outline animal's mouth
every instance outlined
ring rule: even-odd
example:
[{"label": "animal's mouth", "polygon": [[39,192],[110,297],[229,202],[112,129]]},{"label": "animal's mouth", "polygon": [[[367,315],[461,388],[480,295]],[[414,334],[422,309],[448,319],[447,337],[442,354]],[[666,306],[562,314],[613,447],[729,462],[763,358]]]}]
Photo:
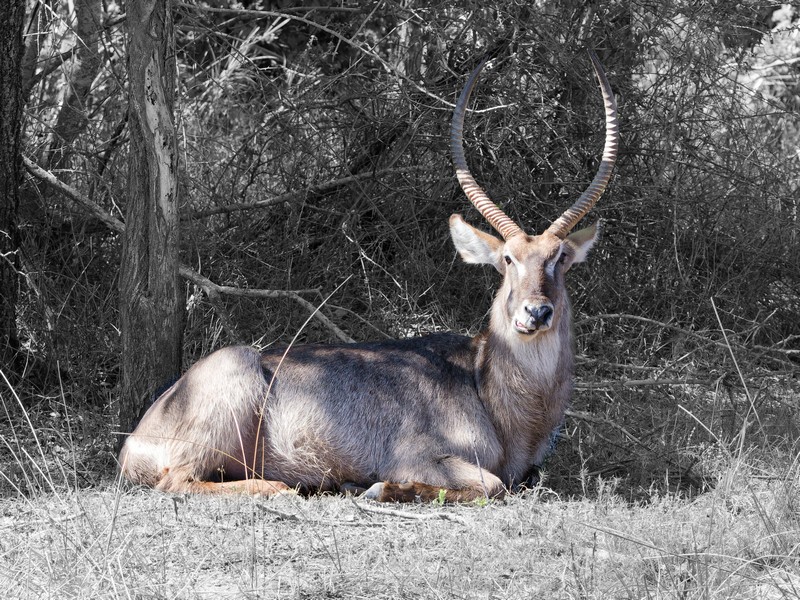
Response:
[{"label": "animal's mouth", "polygon": [[514,322],[514,326],[517,332],[526,335],[531,335],[535,333],[539,329],[536,327],[530,328],[520,322],[521,321],[516,320]]},{"label": "animal's mouth", "polygon": [[550,323],[538,323],[534,321],[529,321],[526,323],[516,319],[513,322],[514,329],[519,333],[523,335],[530,336],[550,329]]}]

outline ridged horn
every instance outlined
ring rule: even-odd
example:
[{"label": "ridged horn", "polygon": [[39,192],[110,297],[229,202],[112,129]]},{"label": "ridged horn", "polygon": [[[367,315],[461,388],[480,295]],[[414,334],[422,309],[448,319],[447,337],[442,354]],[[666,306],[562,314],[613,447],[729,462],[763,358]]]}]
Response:
[{"label": "ridged horn", "polygon": [[457,178],[462,189],[469,200],[494,229],[506,240],[516,235],[524,233],[521,228],[500,209],[477,183],[472,175],[466,162],[463,146],[463,127],[465,111],[471,93],[479,75],[488,60],[484,58],[473,71],[469,77],[455,107],[452,119],[450,137],[451,152]]},{"label": "ridged horn", "polygon": [[563,239],[592,208],[606,189],[617,157],[619,142],[619,128],[617,116],[617,104],[612,90],[600,61],[592,49],[588,50],[599,83],[605,106],[606,124],[606,136],[604,150],[600,166],[592,181],[576,202],[551,224],[547,231]]}]

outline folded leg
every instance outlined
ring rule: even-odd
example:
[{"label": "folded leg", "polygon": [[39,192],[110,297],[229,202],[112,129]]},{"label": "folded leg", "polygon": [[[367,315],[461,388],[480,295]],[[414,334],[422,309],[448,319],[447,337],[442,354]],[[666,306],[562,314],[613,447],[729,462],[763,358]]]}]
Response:
[{"label": "folded leg", "polygon": [[363,497],[383,502],[405,502],[443,500],[447,502],[469,502],[480,498],[493,499],[503,499],[506,491],[502,481],[494,474],[456,456],[446,456],[438,459],[427,466],[416,464],[415,473],[408,473],[406,477],[391,477],[387,480],[373,484],[363,495]]}]

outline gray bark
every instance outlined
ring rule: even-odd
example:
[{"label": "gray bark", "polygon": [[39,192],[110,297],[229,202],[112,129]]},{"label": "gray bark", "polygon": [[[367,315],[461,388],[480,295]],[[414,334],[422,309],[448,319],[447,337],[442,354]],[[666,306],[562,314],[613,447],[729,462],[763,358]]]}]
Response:
[{"label": "gray bark", "polygon": [[131,140],[125,232],[120,279],[120,307],[122,366],[121,392],[119,409],[120,425],[125,432],[132,428],[140,412],[156,389],[179,373],[181,358],[181,309],[179,301],[178,260],[179,228],[177,194],[177,175],[178,159],[172,109],[174,102],[173,28],[170,2],[155,0],[134,0],[128,3],[127,16],[130,91],[129,120]]},{"label": "gray bark", "polygon": [[0,367],[10,375],[14,370],[14,365],[19,345],[16,324],[16,302],[18,294],[19,242],[17,219],[21,173],[20,136],[22,112],[22,62],[24,45],[22,36],[25,10],[25,0],[8,0],[0,4]]}]

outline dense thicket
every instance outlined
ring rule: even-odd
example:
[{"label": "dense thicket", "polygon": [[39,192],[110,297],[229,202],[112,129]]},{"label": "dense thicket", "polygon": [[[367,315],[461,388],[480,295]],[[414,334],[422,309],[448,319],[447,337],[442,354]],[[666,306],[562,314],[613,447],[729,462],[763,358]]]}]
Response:
[{"label": "dense thicket", "polygon": [[23,46],[22,30],[24,22],[24,1],[12,2],[0,6],[0,295],[0,368],[15,368],[17,364],[16,358],[19,348],[16,321],[16,307],[19,264],[17,250],[19,244],[17,224],[18,200],[18,190],[21,179],[20,143],[21,133],[20,123],[22,114],[21,69]]},{"label": "dense thicket", "polygon": [[[442,329],[476,332],[483,324],[497,278],[491,270],[461,265],[448,238],[447,217],[456,211],[479,223],[453,178],[446,142],[451,106],[465,76],[484,54],[494,58],[477,90],[465,133],[468,159],[478,179],[506,212],[533,232],[540,230],[580,193],[594,172],[603,142],[602,109],[584,47],[595,47],[619,96],[623,144],[612,185],[589,218],[603,220],[603,239],[589,264],[571,274],[583,388],[575,407],[597,417],[615,436],[634,419],[639,443],[672,473],[691,478],[691,463],[660,449],[677,435],[687,443],[695,422],[675,408],[678,403],[700,403],[705,391],[654,383],[698,381],[735,392],[712,395],[706,423],[730,438],[769,405],[775,420],[758,420],[758,440],[796,439],[796,412],[768,383],[796,379],[800,340],[800,242],[798,238],[800,56],[799,10],[757,0],[706,2],[583,1],[563,0],[468,2],[295,2],[265,1],[178,3],[175,10],[176,120],[180,151],[181,261],[214,284],[245,290],[295,291],[262,298],[224,292],[184,279],[186,364],[218,346],[240,341],[265,345],[294,338],[316,304],[330,321],[313,319],[299,332],[300,341],[395,337]],[[18,329],[29,368],[23,375],[44,388],[58,376],[72,406],[104,406],[111,414],[119,379],[119,294],[120,235],[74,199],[31,175],[21,191]],[[125,213],[129,145],[123,6],[107,1],[101,11],[68,12],[71,3],[31,2],[26,35],[24,155],[120,220]],[[567,429],[590,472],[635,471],[591,435],[584,417]],[[66,139],[59,128],[76,106],[66,101],[86,60],[98,65]],[[744,397],[731,355],[737,356],[753,389]],[[99,44],[85,44],[80,31],[99,36]]]}]

